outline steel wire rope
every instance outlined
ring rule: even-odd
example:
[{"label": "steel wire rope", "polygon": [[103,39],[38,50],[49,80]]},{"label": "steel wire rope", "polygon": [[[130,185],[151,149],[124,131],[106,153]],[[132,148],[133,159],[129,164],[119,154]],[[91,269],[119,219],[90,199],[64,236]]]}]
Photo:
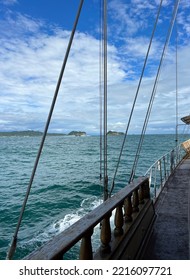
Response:
[{"label": "steel wire rope", "polygon": [[103,13],[102,15],[103,7],[103,2],[104,1],[100,0],[100,18],[99,23],[100,21],[99,27],[100,31],[99,52],[99,106],[100,122],[99,120],[100,126],[100,139],[99,146],[100,152],[99,150],[100,158],[100,182],[102,179],[102,167],[103,149],[103,109],[103,94],[102,90],[103,78]]},{"label": "steel wire rope", "polygon": [[47,133],[51,119],[54,109],[57,98],[62,80],[65,69],[69,55],[73,40],[78,22],[82,8],[84,0],[81,0],[79,4],[76,16],[71,34],[69,40],[65,55],[60,73],[56,87],[53,98],[49,113],[47,120],[42,138],[37,155],[32,172],[29,183],[23,203],[18,221],[9,249],[7,253],[7,259],[12,259],[13,256],[16,249],[17,243],[17,239],[18,233],[21,223],[25,209],[30,192],[39,161],[42,151],[47,134]]},{"label": "steel wire rope", "polygon": [[108,196],[108,179],[107,168],[108,170],[107,161],[107,119],[107,0],[104,0],[103,15],[103,46],[104,64],[104,201],[107,200]]},{"label": "steel wire rope", "polygon": [[153,104],[157,88],[158,80],[159,80],[160,72],[162,64],[165,54],[166,49],[168,45],[172,32],[176,17],[179,5],[180,0],[176,0],[172,16],[169,28],[167,34],[166,39],[162,53],[159,65],[152,92],[147,111],[145,118],[144,124],[142,129],[140,138],[136,153],[134,162],[131,173],[129,181],[129,183],[134,179],[135,173],[137,167],[138,161],[144,138],[144,137],[149,119]]},{"label": "steel wire rope", "polygon": [[115,185],[115,180],[118,170],[121,159],[121,158],[126,141],[127,136],[133,114],[135,107],[140,88],[145,70],[147,64],[148,58],[152,44],[152,43],[156,29],[160,13],[162,6],[163,0],[161,0],[159,5],[157,14],[153,29],[150,40],[146,55],[142,70],[141,74],[137,88],[135,96],[132,107],[129,118],[125,133],[120,152],[116,167],[114,175],[112,180],[112,184],[109,195],[110,197],[111,195]]},{"label": "steel wire rope", "polygon": [[176,72],[176,141],[175,139],[176,143],[176,147],[178,144],[178,27],[177,16],[176,19],[176,70],[175,68]]}]

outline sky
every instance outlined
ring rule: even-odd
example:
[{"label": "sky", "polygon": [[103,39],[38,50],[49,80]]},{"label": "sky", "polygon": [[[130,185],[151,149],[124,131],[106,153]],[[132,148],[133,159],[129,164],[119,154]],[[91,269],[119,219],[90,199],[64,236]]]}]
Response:
[{"label": "sky", "polygon": [[[60,71],[80,0],[0,0],[0,131],[44,130]],[[107,27],[108,43],[108,130],[125,131],[138,85],[157,13],[160,0],[107,0],[107,11],[108,23]],[[73,130],[85,131],[89,134],[100,134],[100,63],[99,65],[101,32],[100,25],[100,0],[85,0],[64,74],[58,97],[48,132],[67,133]],[[147,133],[175,133],[177,123],[179,130],[183,127],[180,118],[190,114],[190,42],[190,1],[180,0],[177,18],[164,59],[161,69],[154,102],[147,129]],[[175,0],[163,0],[161,12],[144,74],[129,129],[129,134],[137,134],[141,133],[156,75],[174,5]],[[176,99],[178,100],[177,105],[178,116],[176,122]]]}]

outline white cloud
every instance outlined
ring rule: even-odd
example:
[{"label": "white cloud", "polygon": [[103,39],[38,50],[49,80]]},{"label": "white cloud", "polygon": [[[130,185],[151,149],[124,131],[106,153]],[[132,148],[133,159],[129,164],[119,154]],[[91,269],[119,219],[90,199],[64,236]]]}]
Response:
[{"label": "white cloud", "polygon": [[[43,130],[55,88],[68,41],[70,32],[58,28],[48,31],[48,27],[43,21],[19,14],[13,14],[9,12],[5,21],[1,20],[2,27],[0,41],[0,111],[1,117],[0,130],[33,129]],[[50,129],[54,131],[68,132],[74,129],[84,130],[90,133],[99,133],[99,41],[94,37],[86,33],[78,32],[75,36],[75,40],[71,51],[57,102]],[[108,61],[108,129],[125,131],[133,100],[136,91],[140,73],[148,44],[147,36],[141,33],[123,38],[125,45],[117,44],[108,45],[109,56]],[[156,132],[175,130],[175,60],[170,59],[174,49],[171,47],[165,63],[163,67],[155,102],[150,120],[149,131],[154,132],[154,127],[158,128]],[[152,67],[156,70],[158,50],[162,47],[158,37],[154,42],[151,52],[149,68],[148,72],[143,80],[142,87],[140,91],[130,129],[131,133],[140,132],[153,85],[153,74]],[[190,46],[186,45],[179,48],[179,114],[189,114],[188,102],[189,84],[189,72],[188,61],[190,61]],[[132,1],[136,6],[136,12],[142,13],[140,18],[146,17],[142,12],[144,7],[139,8],[145,1]],[[110,1],[111,8],[117,5],[118,17],[122,11],[122,1]],[[136,16],[126,19],[135,24]],[[132,30],[131,34],[136,33],[142,22],[137,25],[137,30]],[[185,18],[181,17],[181,25]]]},{"label": "white cloud", "polygon": [[[5,121],[8,124],[6,129],[12,129],[14,126],[14,120],[17,119],[17,124],[18,129],[29,129],[32,123],[32,129],[38,123],[37,118],[39,118],[39,123],[38,128],[42,130],[50,106],[68,41],[70,33],[67,31],[57,32],[50,35],[40,30],[41,25],[30,18],[22,16],[18,16],[16,20],[18,29],[20,30],[19,35],[7,38],[6,36],[0,39],[0,47],[1,57],[0,61],[1,107],[1,111],[3,115],[4,122],[0,127],[0,131],[5,129]],[[75,124],[75,129],[83,128],[84,122],[87,130],[91,117],[93,117],[93,123],[98,117],[98,105],[99,101],[98,92],[99,66],[98,62],[99,58],[99,41],[88,35],[78,32],[75,36],[75,41],[73,45],[64,76],[60,94],[57,104],[54,118],[57,122],[56,129],[66,130],[72,119]],[[110,55],[108,67],[112,69],[108,77],[109,85],[114,84],[122,80],[125,74],[121,68],[116,55],[117,50],[112,46],[108,46]],[[31,35],[25,36],[26,29],[30,29]],[[9,26],[15,25],[15,19],[14,22],[9,19]],[[95,122],[94,128],[98,126]]]}]

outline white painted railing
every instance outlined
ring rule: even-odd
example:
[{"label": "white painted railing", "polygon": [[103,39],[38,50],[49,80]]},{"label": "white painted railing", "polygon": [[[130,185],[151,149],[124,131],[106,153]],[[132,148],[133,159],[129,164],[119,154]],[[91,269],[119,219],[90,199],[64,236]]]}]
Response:
[{"label": "white painted railing", "polygon": [[188,150],[184,147],[184,143],[186,143],[185,145],[186,146],[190,147],[190,140],[188,140],[189,142],[188,144],[185,142],[177,146],[169,152],[164,155],[157,160],[147,171],[145,174],[145,176],[149,177],[149,181],[151,196],[155,199],[157,198],[164,185],[177,166],[183,158],[188,152]]}]

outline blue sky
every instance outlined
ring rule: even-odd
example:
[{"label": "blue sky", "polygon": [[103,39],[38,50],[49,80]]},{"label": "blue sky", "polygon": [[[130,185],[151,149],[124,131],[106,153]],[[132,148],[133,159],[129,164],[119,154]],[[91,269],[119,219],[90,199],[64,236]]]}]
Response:
[{"label": "blue sky", "polygon": [[[0,131],[27,130],[38,130],[43,131],[56,85],[71,30],[80,0],[34,0],[30,1],[22,0],[0,0]],[[125,131],[132,104],[139,80],[160,0],[108,0],[108,118],[108,130]],[[99,15],[100,0],[85,0],[84,5],[64,76],[62,84],[49,130],[53,132],[68,132],[72,130],[83,130],[90,134],[99,134],[99,46],[100,32]],[[175,133],[176,121],[175,109],[176,105],[176,66],[175,54],[176,26],[175,26],[162,68],[147,133]],[[140,133],[153,85],[154,79],[175,0],[164,0],[159,21],[139,95],[130,128],[129,133]],[[190,101],[190,46],[189,42],[190,32],[190,1],[181,0],[177,17],[178,59],[178,94],[179,118],[190,113],[189,105]]]}]

